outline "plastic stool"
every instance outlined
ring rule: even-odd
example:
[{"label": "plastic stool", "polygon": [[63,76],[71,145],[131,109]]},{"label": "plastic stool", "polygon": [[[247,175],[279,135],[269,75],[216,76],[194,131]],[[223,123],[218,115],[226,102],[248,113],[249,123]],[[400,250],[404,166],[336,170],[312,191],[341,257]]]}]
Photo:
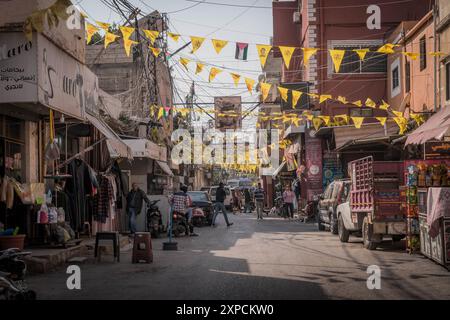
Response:
[{"label": "plastic stool", "polygon": [[120,252],[119,233],[117,232],[97,232],[96,235],[95,250],[94,255],[97,259],[98,253],[99,242],[103,240],[108,240],[113,242],[114,256],[114,258],[117,258],[117,261],[120,262]]},{"label": "plastic stool", "polygon": [[149,232],[136,232],[134,237],[133,250],[132,263],[138,263],[142,261],[149,263],[153,262],[153,254],[152,249],[151,236]]}]

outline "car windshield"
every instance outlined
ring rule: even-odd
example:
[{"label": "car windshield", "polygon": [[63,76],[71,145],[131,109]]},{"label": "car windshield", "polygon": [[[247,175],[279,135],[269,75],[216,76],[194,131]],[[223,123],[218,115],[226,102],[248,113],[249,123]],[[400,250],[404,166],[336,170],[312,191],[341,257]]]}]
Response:
[{"label": "car windshield", "polygon": [[203,192],[188,192],[188,194],[194,202],[197,201],[208,201],[208,199],[207,195]]}]

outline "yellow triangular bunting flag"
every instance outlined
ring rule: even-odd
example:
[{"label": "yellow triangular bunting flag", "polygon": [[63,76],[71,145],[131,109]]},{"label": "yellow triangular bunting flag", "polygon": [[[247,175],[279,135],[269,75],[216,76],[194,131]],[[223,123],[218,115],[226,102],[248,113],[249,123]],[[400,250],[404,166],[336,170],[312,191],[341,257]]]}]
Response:
[{"label": "yellow triangular bunting flag", "polygon": [[392,49],[396,46],[392,44],[387,43],[389,44],[386,44],[381,47],[377,50],[377,52],[387,54],[392,54],[396,52]]},{"label": "yellow triangular bunting flag", "polygon": [[287,102],[288,98],[288,90],[287,88],[279,87],[278,86],[278,90],[283,101],[286,102]]},{"label": "yellow triangular bunting flag", "polygon": [[384,126],[387,120],[387,117],[375,117],[380,123],[383,127]]},{"label": "yellow triangular bunting flag", "polygon": [[343,104],[347,104],[349,103],[346,98],[342,96],[338,96],[337,101],[341,102]]},{"label": "yellow triangular bunting flag", "polygon": [[266,100],[269,94],[272,84],[268,83],[266,83],[262,82],[260,85],[261,89],[262,99],[264,101]]},{"label": "yellow triangular bunting flag", "polygon": [[97,21],[94,22],[102,29],[108,32],[109,30],[110,24],[108,23]]},{"label": "yellow triangular bunting flag", "polygon": [[130,56],[131,46],[132,45],[138,44],[138,42],[128,39],[123,39],[124,43],[124,47],[126,54],[129,57]]},{"label": "yellow triangular bunting flag", "polygon": [[391,106],[383,100],[382,99],[382,103],[383,104],[379,105],[379,109],[384,110],[389,110],[387,109]]},{"label": "yellow triangular bunting flag", "polygon": [[150,47],[149,47],[151,50],[154,56],[157,57],[160,55],[161,51],[161,49],[160,48]]},{"label": "yellow triangular bunting flag", "polygon": [[291,91],[292,95],[292,108],[295,108],[300,98],[303,93],[303,92],[295,90],[293,90]]},{"label": "yellow triangular bunting flag", "polygon": [[209,82],[213,81],[218,74],[222,72],[222,70],[214,67],[213,66],[210,70],[209,78]]},{"label": "yellow triangular bunting flag", "polygon": [[86,23],[86,27],[87,43],[88,45],[91,41],[92,37],[99,29],[93,25],[89,23]]},{"label": "yellow triangular bunting flag", "polygon": [[313,125],[316,131],[318,131],[320,128],[322,121],[322,119],[320,118],[314,118],[312,119]]},{"label": "yellow triangular bunting flag", "polygon": [[239,74],[234,73],[230,73],[231,76],[233,80],[236,87],[237,87],[241,77]]},{"label": "yellow triangular bunting flag", "polygon": [[273,46],[267,45],[256,45],[258,53],[259,58],[261,63],[262,68],[264,68],[266,61],[272,47]]},{"label": "yellow triangular bunting flag", "polygon": [[322,103],[328,100],[328,99],[332,99],[332,96],[330,95],[320,95],[319,99],[319,103]]},{"label": "yellow triangular bunting flag", "polygon": [[196,70],[195,74],[201,73],[203,70],[205,65],[201,63],[197,62],[196,65]]},{"label": "yellow triangular bunting flag", "polygon": [[303,61],[305,66],[308,66],[310,58],[319,50],[316,48],[302,48],[303,52]]},{"label": "yellow triangular bunting flag", "polygon": [[362,107],[362,103],[361,100],[356,100],[358,101],[354,101],[352,104],[359,107]]},{"label": "yellow triangular bunting flag", "polygon": [[186,70],[188,70],[188,67],[187,66],[191,60],[186,58],[182,58],[182,56],[179,60],[181,64],[185,67]]},{"label": "yellow triangular bunting flag", "polygon": [[363,122],[364,121],[364,117],[351,117],[352,120],[355,126],[355,128],[360,129]]},{"label": "yellow triangular bunting flag", "polygon": [[228,43],[228,41],[222,40],[212,39],[212,43],[215,50],[218,55],[222,50]]},{"label": "yellow triangular bunting flag", "polygon": [[321,118],[327,127],[330,122],[330,116],[319,116],[320,120]]},{"label": "yellow triangular bunting flag", "polygon": [[403,52],[404,55],[408,57],[412,60],[418,60],[416,59],[420,56],[419,55],[418,53],[408,52]]},{"label": "yellow triangular bunting flag", "polygon": [[118,36],[112,33],[108,32],[105,33],[104,42],[104,48],[106,49],[110,43],[113,43],[118,37]]},{"label": "yellow triangular bunting flag", "polygon": [[394,110],[391,110],[393,114],[394,113],[396,116],[396,117],[403,118],[403,112],[398,111]]},{"label": "yellow triangular bunting flag", "polygon": [[130,27],[120,26],[119,28],[123,36],[124,41],[125,40],[128,40],[133,32],[134,32],[135,28]]},{"label": "yellow triangular bunting flag", "polygon": [[146,36],[151,42],[152,46],[156,40],[161,32],[154,30],[143,30],[143,31]]},{"label": "yellow triangular bunting flag", "polygon": [[289,69],[291,59],[296,48],[295,47],[279,46],[286,68]]},{"label": "yellow triangular bunting flag", "polygon": [[335,122],[338,118],[339,121],[338,121],[340,124],[341,120],[346,124],[348,124],[349,120],[349,116],[345,114],[340,114],[342,115],[338,115],[334,116],[334,118]]},{"label": "yellow triangular bunting flag", "polygon": [[345,50],[329,50],[330,56],[333,62],[336,74],[337,73],[339,73],[340,67],[343,60],[345,54]]},{"label": "yellow triangular bunting flag", "polygon": [[357,53],[361,61],[363,61],[364,60],[366,55],[370,50],[366,48],[362,49],[354,49],[353,51]]},{"label": "yellow triangular bunting flag", "polygon": [[190,39],[191,39],[192,49],[192,53],[196,52],[202,45],[205,39],[206,38],[198,37],[191,36]]},{"label": "yellow triangular bunting flag", "polygon": [[394,117],[393,119],[397,124],[399,128],[399,134],[404,134],[407,128],[407,119],[403,117]]},{"label": "yellow triangular bunting flag", "polygon": [[180,35],[178,34],[173,33],[169,32],[167,33],[170,38],[176,42],[178,42]]},{"label": "yellow triangular bunting flag", "polygon": [[162,107],[160,107],[158,111],[157,119],[159,120],[163,117],[164,113],[164,108]]},{"label": "yellow triangular bunting flag", "polygon": [[366,106],[372,108],[376,108],[376,104],[372,99],[368,98],[367,99],[365,103]]},{"label": "yellow triangular bunting flag", "polygon": [[253,89],[255,82],[256,81],[250,78],[245,78],[245,82],[248,90],[251,94]]}]

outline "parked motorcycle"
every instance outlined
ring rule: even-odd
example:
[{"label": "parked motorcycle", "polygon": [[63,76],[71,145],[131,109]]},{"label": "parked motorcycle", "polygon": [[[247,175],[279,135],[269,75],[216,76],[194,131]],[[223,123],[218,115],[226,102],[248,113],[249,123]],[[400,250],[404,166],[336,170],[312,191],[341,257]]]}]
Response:
[{"label": "parked motorcycle", "polygon": [[25,281],[26,267],[26,263],[21,259],[23,256],[31,254],[30,252],[23,252],[18,249],[12,248],[0,252],[0,300],[36,300],[36,292],[29,290]]},{"label": "parked motorcycle", "polygon": [[306,205],[302,210],[301,208],[301,212],[304,218],[303,217],[303,222],[307,222],[314,219],[315,220],[319,219],[319,212],[318,208],[319,198],[317,195],[313,195],[313,200],[308,201]]},{"label": "parked motorcycle", "polygon": [[203,209],[196,207],[197,208],[193,208],[192,217],[192,222],[195,227],[201,227],[210,224],[210,222],[212,219],[213,218],[208,216]]},{"label": "parked motorcycle", "polygon": [[164,230],[162,219],[162,215],[157,205],[156,204],[161,200],[155,200],[150,202],[148,206],[147,213],[147,231],[150,232],[152,237],[157,239]]},{"label": "parked motorcycle", "polygon": [[175,237],[179,237],[181,235],[186,234],[186,233],[188,229],[189,227],[191,232],[193,227],[189,226],[184,213],[182,213],[174,211],[172,214],[172,232]]}]

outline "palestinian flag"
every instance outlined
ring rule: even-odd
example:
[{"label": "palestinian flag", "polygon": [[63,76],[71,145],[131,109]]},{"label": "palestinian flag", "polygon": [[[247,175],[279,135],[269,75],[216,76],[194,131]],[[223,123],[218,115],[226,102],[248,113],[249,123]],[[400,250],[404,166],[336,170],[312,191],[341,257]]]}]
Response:
[{"label": "palestinian flag", "polygon": [[236,43],[236,46],[235,59],[242,60],[247,60],[248,48],[248,43]]}]

